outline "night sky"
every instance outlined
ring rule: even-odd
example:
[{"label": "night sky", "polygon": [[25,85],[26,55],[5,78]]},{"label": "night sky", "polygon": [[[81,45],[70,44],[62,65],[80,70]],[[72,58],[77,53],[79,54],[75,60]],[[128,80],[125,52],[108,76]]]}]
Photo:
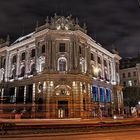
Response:
[{"label": "night sky", "polygon": [[121,57],[129,57],[136,56],[138,51],[140,50],[140,0],[0,0],[0,37],[6,38],[7,34],[9,34],[12,41],[16,40],[20,36],[23,34],[25,35],[33,31],[34,31],[36,25],[36,21],[39,21],[39,25],[45,24],[45,20],[48,15],[49,17],[54,16],[54,13],[57,13],[57,15],[67,16],[72,13],[73,18],[78,17],[80,24],[86,23],[89,35],[95,40],[101,44],[102,44],[105,49],[111,50],[111,48],[117,48],[120,53]]}]

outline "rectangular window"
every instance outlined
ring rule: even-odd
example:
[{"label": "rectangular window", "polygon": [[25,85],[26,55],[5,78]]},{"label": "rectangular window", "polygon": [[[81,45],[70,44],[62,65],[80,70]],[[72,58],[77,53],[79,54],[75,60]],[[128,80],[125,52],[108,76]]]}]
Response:
[{"label": "rectangular window", "polygon": [[100,88],[100,102],[104,102],[106,100],[104,99],[105,95],[104,88]]},{"label": "rectangular window", "polygon": [[123,72],[122,77],[125,78],[125,73],[124,74]]},{"label": "rectangular window", "polygon": [[134,71],[133,74],[133,76],[136,76],[136,71]]},{"label": "rectangular window", "polygon": [[60,43],[59,46],[59,52],[65,52],[65,43]]},{"label": "rectangular window", "polygon": [[80,45],[79,48],[79,53],[82,54],[82,50]]},{"label": "rectangular window", "polygon": [[15,88],[13,87],[9,89],[11,90],[9,92],[10,98],[10,103],[15,103],[16,101]]},{"label": "rectangular window", "polygon": [[110,89],[106,89],[106,102],[111,102],[111,94]]},{"label": "rectangular window", "polygon": [[131,77],[131,73],[129,71],[128,73],[128,77]]},{"label": "rectangular window", "polygon": [[104,66],[107,67],[107,62],[108,61],[104,60]]},{"label": "rectangular window", "polygon": [[16,102],[17,103],[23,103],[24,101],[24,86],[20,86],[18,89],[17,97]]}]

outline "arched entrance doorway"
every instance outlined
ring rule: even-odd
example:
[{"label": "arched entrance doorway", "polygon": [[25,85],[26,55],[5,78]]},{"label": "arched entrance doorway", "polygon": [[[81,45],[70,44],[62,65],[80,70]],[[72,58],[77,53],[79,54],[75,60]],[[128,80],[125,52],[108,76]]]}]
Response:
[{"label": "arched entrance doorway", "polygon": [[58,101],[58,118],[68,118],[68,101]]},{"label": "arched entrance doorway", "polygon": [[66,118],[70,117],[71,113],[70,112],[71,108],[70,110],[71,106],[71,87],[68,85],[57,85],[55,89],[55,98],[56,96],[55,100],[56,99],[55,103],[57,104],[56,107],[56,113],[55,111],[56,118]]},{"label": "arched entrance doorway", "polygon": [[39,98],[37,103],[38,105],[38,109],[36,109],[40,112],[44,111],[43,110],[43,99],[41,98]]}]

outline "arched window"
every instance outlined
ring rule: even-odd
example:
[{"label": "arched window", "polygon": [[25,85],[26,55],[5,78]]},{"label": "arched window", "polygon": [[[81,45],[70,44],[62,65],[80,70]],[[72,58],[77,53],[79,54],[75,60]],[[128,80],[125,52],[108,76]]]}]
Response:
[{"label": "arched window", "polygon": [[16,69],[13,69],[12,71],[12,75],[11,79],[15,79],[16,75]]},{"label": "arched window", "polygon": [[107,67],[107,62],[108,61],[104,60],[104,66]]},{"label": "arched window", "polygon": [[86,64],[84,59],[82,58],[80,59],[81,71],[84,73],[86,73]]},{"label": "arched window", "polygon": [[5,57],[1,56],[0,59],[1,63],[0,64],[0,68],[5,68],[5,61],[6,61]]},{"label": "arched window", "polygon": [[32,75],[36,74],[36,65],[34,64],[32,64],[31,68],[30,75]]},{"label": "arched window", "polygon": [[67,63],[66,58],[62,57],[59,59],[58,60],[58,70],[61,71],[66,71],[67,69]]},{"label": "arched window", "polygon": [[45,45],[43,45],[41,49],[41,53],[45,53]]},{"label": "arched window", "polygon": [[101,59],[98,55],[98,64],[101,64]]},{"label": "arched window", "polygon": [[6,59],[4,58],[2,62],[2,68],[5,68]]},{"label": "arched window", "polygon": [[94,55],[95,54],[91,53],[91,60],[94,61]]},{"label": "arched window", "polygon": [[128,73],[128,77],[131,77],[131,73],[129,71]]},{"label": "arched window", "polygon": [[17,59],[17,56],[15,54],[12,59],[12,62],[13,64],[16,63]]},{"label": "arched window", "polygon": [[124,74],[123,72],[122,77],[125,78],[125,73]]},{"label": "arched window", "polygon": [[25,69],[24,65],[21,69],[20,77],[24,77],[25,73]]},{"label": "arched window", "polygon": [[31,57],[35,57],[35,49],[32,49],[31,52]]},{"label": "arched window", "polygon": [[80,45],[79,48],[79,53],[82,54],[82,50]]},{"label": "arched window", "polygon": [[21,60],[25,60],[26,55],[24,51],[21,56]]}]

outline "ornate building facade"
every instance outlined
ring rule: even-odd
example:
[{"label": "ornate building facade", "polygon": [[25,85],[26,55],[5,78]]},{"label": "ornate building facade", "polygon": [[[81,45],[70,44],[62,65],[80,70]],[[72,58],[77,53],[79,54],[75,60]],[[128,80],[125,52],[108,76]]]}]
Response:
[{"label": "ornate building facade", "polygon": [[[30,117],[35,118],[41,117],[44,118],[85,118],[103,116],[110,116],[115,112],[119,111],[120,114],[123,109],[123,96],[121,88],[119,85],[120,80],[119,77],[119,65],[120,55],[111,53],[102,47],[102,46],[86,34],[86,27],[81,28],[78,23],[78,21],[71,18],[71,16],[65,17],[56,15],[50,20],[46,18],[46,23],[42,26],[37,26],[34,32],[22,37],[18,38],[14,43],[10,44],[8,38],[6,42],[2,42],[0,46],[0,89],[1,105],[10,104],[9,112],[13,112],[25,114],[28,113]],[[8,110],[3,109],[3,112]]]}]

